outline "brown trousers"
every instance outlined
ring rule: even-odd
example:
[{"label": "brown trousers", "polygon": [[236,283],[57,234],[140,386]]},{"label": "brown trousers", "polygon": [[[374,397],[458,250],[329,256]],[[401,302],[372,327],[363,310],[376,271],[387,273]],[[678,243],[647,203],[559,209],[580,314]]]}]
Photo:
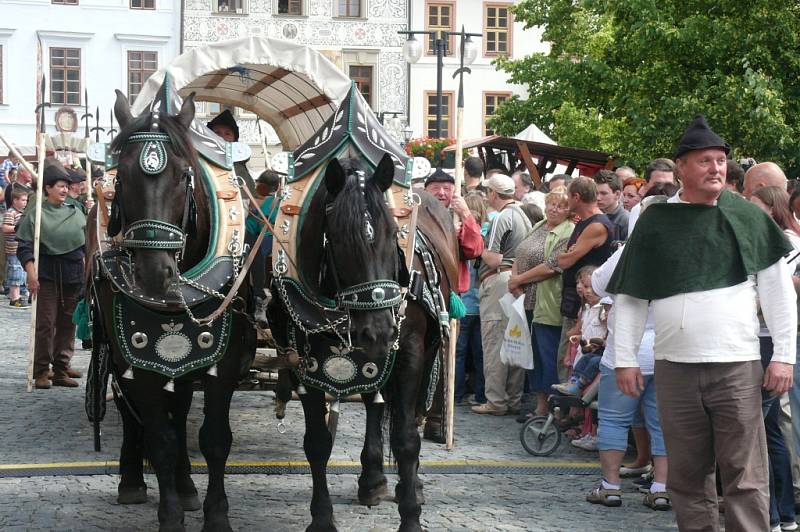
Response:
[{"label": "brown trousers", "polygon": [[37,301],[36,332],[36,340],[34,362],[34,378],[48,371],[52,363],[54,375],[63,375],[69,365],[74,352],[75,326],[72,321],[72,315],[77,305],[81,291],[81,284],[62,284],[51,281],[41,280]]},{"label": "brown trousers", "polygon": [[655,378],[658,406],[668,457],[668,487],[680,532],[716,532],[720,530],[715,478],[715,461],[719,466],[725,502],[725,532],[752,532],[769,530],[768,458],[761,405],[762,367],[760,361],[729,363],[677,363],[657,359],[655,366]]}]

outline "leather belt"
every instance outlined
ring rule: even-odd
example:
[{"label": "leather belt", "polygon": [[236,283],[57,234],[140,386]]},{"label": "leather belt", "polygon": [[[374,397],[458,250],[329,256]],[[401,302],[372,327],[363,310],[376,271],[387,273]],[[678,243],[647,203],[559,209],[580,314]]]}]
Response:
[{"label": "leather belt", "polygon": [[489,278],[498,273],[503,272],[509,271],[513,268],[510,266],[501,266],[496,269],[490,271],[483,274],[479,281],[479,284],[482,283]]}]

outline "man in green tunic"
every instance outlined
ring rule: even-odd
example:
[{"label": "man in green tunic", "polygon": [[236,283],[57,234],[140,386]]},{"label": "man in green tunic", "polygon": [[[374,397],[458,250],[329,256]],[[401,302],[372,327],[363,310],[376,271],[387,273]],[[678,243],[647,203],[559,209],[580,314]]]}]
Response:
[{"label": "man in green tunic", "polygon": [[[648,304],[652,301],[655,320],[655,377],[657,398],[669,463],[667,486],[681,531],[719,531],[719,521],[715,482],[715,463],[719,465],[726,505],[725,520],[726,532],[769,530],[769,500],[767,450],[761,407],[761,386],[774,395],[784,394],[792,385],[797,317],[791,271],[784,257],[792,248],[777,225],[755,206],[725,189],[728,145],[710,129],[703,116],[697,116],[684,133],[675,157],[683,187],[668,203],[651,205],[638,221],[608,287],[608,292],[617,294],[614,344],[618,386],[625,394],[638,396],[644,385],[636,357],[644,328]],[[774,342],[772,361],[764,372],[760,361],[757,309],[759,302]]]}]

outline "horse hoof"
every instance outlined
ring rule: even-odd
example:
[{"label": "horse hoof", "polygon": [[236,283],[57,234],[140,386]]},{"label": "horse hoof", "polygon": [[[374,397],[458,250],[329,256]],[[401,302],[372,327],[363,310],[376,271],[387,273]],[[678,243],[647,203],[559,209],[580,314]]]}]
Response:
[{"label": "horse hoof", "polygon": [[143,485],[141,486],[119,487],[118,492],[117,503],[123,505],[142,504],[147,502],[147,487]]},{"label": "horse hoof", "polygon": [[201,509],[202,505],[199,499],[197,491],[187,493],[178,493],[179,500],[182,507],[184,511],[196,511]]},{"label": "horse hoof", "polygon": [[358,496],[359,504],[370,507],[377,505],[388,496],[388,489],[386,479],[382,483],[375,487],[368,490],[363,490],[359,489]]},{"label": "horse hoof", "polygon": [[185,532],[185,527],[183,523],[161,524],[159,527],[159,532]]},{"label": "horse hoof", "polygon": [[305,532],[338,532],[334,522],[330,521],[326,523],[316,523],[312,521],[312,524],[307,527]]},{"label": "horse hoof", "polygon": [[227,517],[223,517],[205,521],[201,532],[233,532],[232,528]]},{"label": "horse hoof", "polygon": [[418,522],[411,524],[402,524],[398,530],[398,532],[421,532],[424,530]]}]

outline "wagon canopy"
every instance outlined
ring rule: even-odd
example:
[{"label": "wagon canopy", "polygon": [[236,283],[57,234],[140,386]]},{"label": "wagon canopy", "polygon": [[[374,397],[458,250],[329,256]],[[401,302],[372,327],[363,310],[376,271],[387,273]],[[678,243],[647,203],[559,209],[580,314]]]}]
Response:
[{"label": "wagon canopy", "polygon": [[153,100],[167,72],[171,74],[175,87],[183,98],[195,91],[197,101],[207,101],[236,106],[255,114],[272,126],[281,142],[284,150],[293,150],[311,138],[333,114],[350,91],[351,81],[345,74],[319,52],[306,46],[280,40],[258,37],[249,37],[210,44],[187,51],[150,77],[139,94],[133,107],[133,113],[138,114]]}]

